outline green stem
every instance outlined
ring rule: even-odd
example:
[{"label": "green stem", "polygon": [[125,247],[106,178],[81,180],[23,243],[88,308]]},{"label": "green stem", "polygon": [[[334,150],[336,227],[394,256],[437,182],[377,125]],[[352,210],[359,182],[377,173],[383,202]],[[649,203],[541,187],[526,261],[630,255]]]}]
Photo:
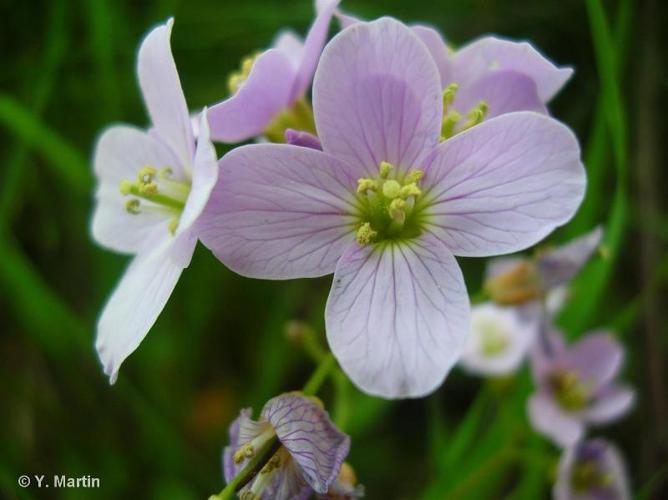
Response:
[{"label": "green stem", "polygon": [[[210,496],[208,500],[224,500],[233,499],[236,493],[253,479],[262,468],[271,458],[281,446],[280,441],[275,437],[269,441],[252,457],[248,463],[225,487],[219,494]],[[327,353],[322,359],[316,369],[307,382],[302,390],[305,395],[312,396],[316,394],[331,371],[336,365],[335,359],[331,353]]]},{"label": "green stem", "polygon": [[305,395],[310,396],[317,394],[320,388],[332,369],[336,366],[336,361],[334,357],[331,353],[327,353],[320,362],[318,366],[305,385],[302,391]]}]

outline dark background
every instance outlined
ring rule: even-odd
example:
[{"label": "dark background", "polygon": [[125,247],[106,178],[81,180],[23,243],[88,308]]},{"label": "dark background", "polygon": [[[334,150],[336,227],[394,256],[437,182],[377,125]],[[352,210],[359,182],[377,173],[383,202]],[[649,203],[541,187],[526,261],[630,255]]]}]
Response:
[{"label": "dark background", "polygon": [[[227,77],[243,57],[269,44],[278,30],[289,26],[304,34],[314,14],[311,1],[124,1],[96,0],[4,1],[0,8],[0,498],[115,499],[119,498],[200,499],[222,489],[221,451],[227,440],[227,426],[242,406],[258,409],[273,395],[300,387],[314,368],[308,356],[283,333],[288,319],[307,319],[319,332],[330,278],[284,282],[253,281],[232,274],[200,246],[156,326],[123,367],[117,385],[109,387],[93,349],[95,319],[126,264],[126,259],[94,246],[89,233],[93,184],[89,162],[96,135],[110,122],[147,123],[135,77],[135,53],[141,38],[153,25],[175,15],[172,48],[191,110],[225,97]],[[499,0],[345,1],[342,8],[370,19],[388,14],[406,21],[425,21],[440,28],[455,46],[487,32],[531,41],[558,64],[575,66],[575,76],[551,105],[553,114],[573,127],[582,143],[590,179],[587,201],[574,221],[549,239],[558,243],[604,222],[608,230],[609,258],[596,260],[576,283],[573,298],[560,322],[572,338],[595,326],[610,326],[628,348],[624,375],[638,390],[637,408],[619,423],[593,432],[613,439],[625,455],[638,498],[659,498],[666,489],[668,440],[666,288],[668,274],[665,154],[666,20],[659,1],[609,1],[602,4],[611,32],[606,44],[597,1]],[[548,498],[558,452],[528,428],[524,406],[532,385],[525,368],[513,379],[482,381],[455,371],[437,393],[426,399],[390,403],[364,396],[347,384],[334,412],[354,440],[350,460],[371,499],[460,498]],[[16,479],[22,474],[92,475],[101,479],[100,490],[19,490]],[[479,289],[484,260],[461,259],[471,293]],[[330,383],[321,394],[330,408],[333,391]]]}]

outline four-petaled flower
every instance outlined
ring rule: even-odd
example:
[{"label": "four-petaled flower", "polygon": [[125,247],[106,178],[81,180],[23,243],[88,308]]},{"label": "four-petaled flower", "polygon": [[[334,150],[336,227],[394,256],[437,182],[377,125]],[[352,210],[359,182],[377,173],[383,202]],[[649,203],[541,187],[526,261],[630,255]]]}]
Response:
[{"label": "four-petaled flower", "polygon": [[113,384],[124,359],[136,349],[158,317],[174,288],[183,269],[189,265],[197,240],[193,226],[205,205],[218,174],[215,150],[209,140],[205,109],[202,115],[199,139],[195,144],[191,123],[170,47],[170,36],[173,23],[172,19],[151,31],[141,45],[138,56],[138,74],[140,86],[153,126],[147,131],[124,125],[114,126],[103,132],[96,145],[94,168],[98,181],[95,211],[92,224],[93,236],[100,244],[115,251],[135,255],[125,274],[106,305],[97,325],[96,347],[106,373]]},{"label": "four-petaled flower", "polygon": [[559,464],[558,476],[553,489],[554,500],[627,500],[631,498],[629,485],[625,468],[621,455],[615,447],[603,439],[593,439],[580,442],[566,450],[563,454]]},{"label": "four-petaled flower", "polygon": [[317,400],[298,393],[287,393],[272,399],[266,403],[257,422],[251,419],[252,409],[244,409],[230,427],[230,444],[223,451],[223,464],[225,478],[228,482],[240,472],[249,460],[274,438],[278,440],[275,452],[251,482],[239,492],[240,500],[283,500],[309,498],[313,492],[325,495],[338,477],[344,460],[349,451],[350,438],[337,429]]},{"label": "four-petaled flower", "polygon": [[532,324],[523,320],[513,308],[501,307],[491,303],[486,303],[473,306],[471,312],[471,333],[460,360],[460,366],[470,373],[492,376],[504,375],[516,371],[531,347],[536,337],[536,331]]},{"label": "four-petaled flower", "polygon": [[243,61],[239,72],[232,75],[229,82],[231,97],[210,107],[208,115],[212,139],[230,143],[239,142],[261,135],[266,135],[276,142],[282,142],[282,136],[285,125],[307,129],[312,127],[312,112],[303,98],[309,87],[327,37],[331,18],[340,0],[325,0],[318,3],[317,15],[303,43],[292,31],[285,31],[279,34],[271,48]]},{"label": "four-petaled flower", "polygon": [[623,350],[620,344],[607,332],[594,332],[585,336],[571,347],[567,347],[558,333],[551,334],[541,346],[533,351],[531,359],[534,379],[537,385],[537,390],[528,401],[529,418],[534,428],[551,438],[558,445],[564,447],[571,446],[583,437],[587,425],[605,423],[617,419],[631,408],[634,398],[633,390],[614,381],[621,368],[623,357]]},{"label": "four-petaled flower", "polygon": [[[490,36],[482,37],[456,50],[451,49],[438,31],[429,26],[416,24],[410,27],[427,47],[438,67],[444,94],[442,133],[444,139],[459,131],[469,127],[485,117],[489,118],[514,111],[532,111],[548,114],[546,104],[558,93],[573,73],[573,69],[557,67],[527,42],[517,42]],[[358,18],[344,13],[337,9],[335,14],[343,28],[359,22]]]},{"label": "four-petaled flower", "polygon": [[469,302],[462,274],[454,256],[486,256],[515,252],[532,245],[571,218],[582,199],[586,180],[577,141],[570,129],[544,115],[532,112],[510,113],[487,120],[440,142],[443,103],[440,73],[426,46],[411,30],[394,19],[386,18],[369,23],[357,23],[338,34],[323,51],[313,85],[315,120],[323,151],[290,145],[257,144],[236,148],[220,161],[220,177],[200,222],[200,238],[224,264],[242,275],[270,280],[335,275],[326,309],[326,329],[330,347],[348,376],[365,392],[386,397],[418,397],[435,390],[458,359],[469,330]]}]

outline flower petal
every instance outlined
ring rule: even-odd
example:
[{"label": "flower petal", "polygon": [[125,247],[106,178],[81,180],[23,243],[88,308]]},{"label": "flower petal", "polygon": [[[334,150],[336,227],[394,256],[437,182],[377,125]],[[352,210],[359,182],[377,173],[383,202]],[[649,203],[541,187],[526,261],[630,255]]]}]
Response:
[{"label": "flower petal", "polygon": [[220,162],[219,180],[198,223],[199,238],[226,265],[239,274],[257,278],[280,279],[322,276],[333,272],[337,261],[348,244],[353,240],[355,219],[348,214],[352,212],[356,181],[335,158],[316,150],[288,145],[258,144],[238,148],[227,154]]},{"label": "flower petal", "polygon": [[127,200],[120,192],[120,185],[123,180],[135,180],[138,172],[145,164],[160,167],[174,165],[177,161],[173,153],[161,142],[142,130],[128,126],[114,126],[105,130],[97,141],[94,156],[94,171],[99,183],[96,195],[96,206],[92,221],[92,233],[96,241],[105,247],[121,253],[137,253],[145,244],[150,235],[154,234],[158,226],[163,226],[165,235],[168,234],[168,216],[156,213],[144,212],[137,214],[130,214],[125,207]]},{"label": "flower petal", "polygon": [[206,107],[201,114],[197,147],[193,164],[192,179],[191,189],[189,195],[178,224],[177,236],[188,230],[203,211],[218,177],[218,167],[216,151],[209,139],[209,129],[207,119],[207,112]]},{"label": "flower petal", "polygon": [[437,65],[441,79],[441,84],[443,88],[454,81],[453,66],[449,49],[445,41],[439,32],[432,27],[424,25],[414,25],[410,27],[416,35],[420,38],[427,47],[434,60]]},{"label": "flower petal", "polygon": [[428,235],[407,243],[390,242],[377,246],[369,245],[362,247],[352,244],[338,263],[326,309],[326,330],[330,347],[344,370],[358,387],[367,393],[388,398],[419,397],[430,393],[439,386],[460,355],[470,326],[469,303],[461,271],[456,261],[446,247]]},{"label": "flower petal", "polygon": [[155,130],[165,143],[169,145],[180,160],[180,164],[175,166],[190,165],[194,152],[194,137],[187,106],[171,50],[170,41],[173,19],[169,19],[165,25],[159,26],[151,31],[143,41],[138,54],[138,72],[139,82],[145,102]]},{"label": "flower petal", "polygon": [[424,185],[429,187],[424,196],[432,217],[430,228],[455,255],[481,257],[518,251],[533,245],[572,217],[583,199],[586,181],[584,168],[580,160],[580,150],[576,138],[567,127],[548,117],[530,112],[518,112],[503,115],[477,125],[442,143],[426,161]]},{"label": "flower petal", "polygon": [[241,410],[240,414],[230,425],[228,435],[229,433],[229,444],[223,449],[223,472],[226,483],[229,483],[238,473],[242,469],[244,464],[236,464],[234,461],[233,456],[240,446],[241,443],[239,435],[242,424],[251,420],[252,414],[252,408],[246,408]]},{"label": "flower petal", "polygon": [[296,33],[290,30],[286,30],[279,32],[271,46],[280,51],[287,57],[295,70],[297,70],[303,58],[304,48],[304,43]]},{"label": "flower petal", "polygon": [[614,384],[604,388],[597,396],[595,403],[584,411],[584,417],[590,422],[598,424],[604,424],[616,420],[628,412],[633,405],[635,398],[635,393],[630,387]]},{"label": "flower petal", "polygon": [[507,113],[517,111],[533,111],[547,115],[547,109],[537,94],[536,84],[529,76],[513,71],[496,71],[478,79],[470,85],[461,87],[452,106],[464,115],[481,101],[486,101],[488,106],[487,119]]},{"label": "flower petal", "polygon": [[247,79],[240,87],[234,95],[210,108],[208,112],[208,116],[212,139],[219,141],[231,143],[239,142],[260,135],[263,131],[280,112],[290,104],[290,93],[296,77],[296,72],[289,59],[279,49],[269,49],[261,54],[254,63]]},{"label": "flower petal", "polygon": [[437,144],[439,138],[442,110],[440,79],[436,65],[425,46],[410,29],[393,19],[384,18],[370,23],[358,23],[338,34],[324,49],[315,77],[313,92],[315,120],[324,151],[329,153],[355,167],[359,177],[377,174],[380,161],[387,161],[405,170],[419,166],[425,154]]},{"label": "flower petal", "polygon": [[288,451],[293,459],[297,463],[306,482],[318,493],[326,493],[330,485],[336,478],[343,462],[349,451],[350,439],[336,428],[325,411],[310,398],[296,394],[284,394],[269,400],[263,409],[262,414],[272,425],[280,442]]},{"label": "flower petal", "polygon": [[305,39],[301,62],[298,69],[295,81],[291,91],[291,100],[297,99],[303,95],[309,86],[312,80],[324,46],[326,41],[331,19],[340,1],[341,0],[327,0],[320,2],[317,6],[317,15]]},{"label": "flower petal", "polygon": [[538,392],[530,397],[528,401],[528,413],[531,424],[535,429],[547,436],[563,449],[573,445],[583,437],[585,429],[583,424],[577,417],[564,413],[555,403],[548,393],[542,392]]},{"label": "flower petal", "polygon": [[318,137],[306,131],[296,130],[289,128],[285,130],[285,142],[292,145],[305,147],[322,151],[322,146]]},{"label": "flower petal", "polygon": [[571,347],[564,356],[562,362],[565,368],[577,371],[583,380],[594,384],[595,388],[600,388],[614,379],[621,369],[624,353],[621,344],[607,332],[600,331],[588,334]]},{"label": "flower petal", "polygon": [[588,261],[600,244],[603,235],[603,231],[601,227],[597,227],[592,231],[563,245],[551,250],[546,251],[537,258],[536,261],[544,287],[549,289],[566,283],[572,279]]},{"label": "flower petal", "polygon": [[457,51],[454,57],[454,63],[457,83],[463,88],[474,83],[479,78],[493,71],[509,70],[524,74],[534,80],[538,95],[543,102],[548,102],[562,87],[571,76],[574,71],[570,68],[559,68],[543,56],[528,42],[517,42],[491,37],[484,37],[469,44]]},{"label": "flower petal", "polygon": [[96,348],[105,372],[110,378],[111,384],[115,382],[121,364],[139,345],[155,322],[163,309],[177,282],[183,269],[187,266],[194,250],[194,244],[187,249],[175,244],[170,237],[161,241],[155,237],[156,247],[152,252],[136,255],[108,301],[97,324]]}]

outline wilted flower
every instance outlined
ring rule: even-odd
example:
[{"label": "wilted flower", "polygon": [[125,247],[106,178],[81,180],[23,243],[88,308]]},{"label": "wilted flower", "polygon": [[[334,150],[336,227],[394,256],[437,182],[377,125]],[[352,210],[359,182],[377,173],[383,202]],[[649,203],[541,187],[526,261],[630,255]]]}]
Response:
[{"label": "wilted flower", "polygon": [[555,500],[626,500],[631,498],[627,477],[622,457],[616,448],[605,440],[599,439],[593,439],[578,443],[565,451],[559,464],[558,477],[553,490]]},{"label": "wilted flower", "polygon": [[[489,118],[514,111],[531,111],[547,113],[546,103],[552,99],[569,79],[574,71],[570,68],[559,68],[541,54],[529,42],[517,42],[490,36],[483,37],[455,50],[450,48],[440,33],[432,27],[414,24],[411,28],[427,47],[438,67],[444,92],[443,127],[443,137],[446,138],[477,123],[485,117]],[[336,16],[344,28],[359,22],[357,18],[336,10]]]},{"label": "wilted flower", "polygon": [[532,355],[532,368],[538,390],[528,400],[528,410],[531,423],[539,431],[550,437],[554,442],[563,447],[571,446],[582,438],[587,425],[605,423],[617,419],[630,409],[635,393],[628,387],[615,382],[623,361],[623,347],[607,332],[594,332],[585,336],[571,347],[566,347],[560,335],[551,334],[542,349],[535,349]]},{"label": "wilted flower", "polygon": [[314,492],[325,495],[335,482],[340,472],[343,461],[349,451],[350,439],[337,429],[317,401],[299,393],[288,393],[274,398],[266,403],[258,420],[251,420],[252,409],[244,409],[230,427],[230,445],[225,448],[223,456],[225,478],[228,483],[242,470],[248,460],[274,438],[278,439],[277,449],[266,464],[249,484],[242,489],[239,496],[241,500],[286,500],[296,498],[307,498]]},{"label": "wilted flower", "polygon": [[568,128],[546,116],[530,112],[512,113],[485,121],[440,144],[442,94],[438,69],[423,43],[405,25],[386,17],[375,22],[356,24],[337,35],[323,51],[314,82],[313,95],[316,124],[323,151],[290,145],[256,144],[235,149],[220,161],[220,176],[226,181],[217,184],[200,225],[202,241],[230,268],[245,276],[268,279],[286,279],[336,274],[325,311],[329,346],[348,375],[364,392],[389,397],[417,397],[433,391],[458,359],[469,330],[469,302],[463,277],[454,256],[485,256],[513,252],[531,246],[572,217],[584,194],[585,178],[577,140]]},{"label": "wilted flower", "polygon": [[460,360],[460,365],[468,372],[485,375],[502,375],[514,372],[518,367],[525,357],[535,339],[536,331],[532,324],[524,321],[513,308],[503,307],[488,303],[473,306],[471,312],[471,333]]},{"label": "wilted flower", "polygon": [[138,56],[139,83],[153,126],[147,131],[124,125],[114,126],[106,130],[97,142],[93,167],[99,183],[96,195],[96,207],[92,225],[93,236],[102,245],[118,252],[136,255],[111,297],[98,321],[96,348],[111,382],[115,381],[121,363],[138,346],[158,317],[176,284],[183,269],[189,265],[197,240],[192,227],[205,205],[218,173],[215,150],[208,139],[208,129],[204,111],[199,139],[196,146],[185,100],[170,48],[170,36],[173,23],[172,19],[151,31],[141,45]]},{"label": "wilted flower", "polygon": [[271,48],[244,60],[238,73],[233,74],[229,81],[230,98],[212,106],[208,113],[212,139],[230,143],[243,141],[264,134],[275,142],[282,142],[284,128],[314,129],[311,107],[303,98],[310,84],[327,37],[331,17],[340,0],[325,0],[319,3],[317,16],[303,42],[291,31],[282,32],[276,39]]},{"label": "wilted flower", "polygon": [[561,246],[541,252],[533,258],[503,257],[493,259],[488,266],[485,287],[486,291],[495,302],[506,305],[524,305],[547,297],[549,293],[568,283],[580,270],[587,262],[601,242],[603,231],[598,227],[592,231]]}]

